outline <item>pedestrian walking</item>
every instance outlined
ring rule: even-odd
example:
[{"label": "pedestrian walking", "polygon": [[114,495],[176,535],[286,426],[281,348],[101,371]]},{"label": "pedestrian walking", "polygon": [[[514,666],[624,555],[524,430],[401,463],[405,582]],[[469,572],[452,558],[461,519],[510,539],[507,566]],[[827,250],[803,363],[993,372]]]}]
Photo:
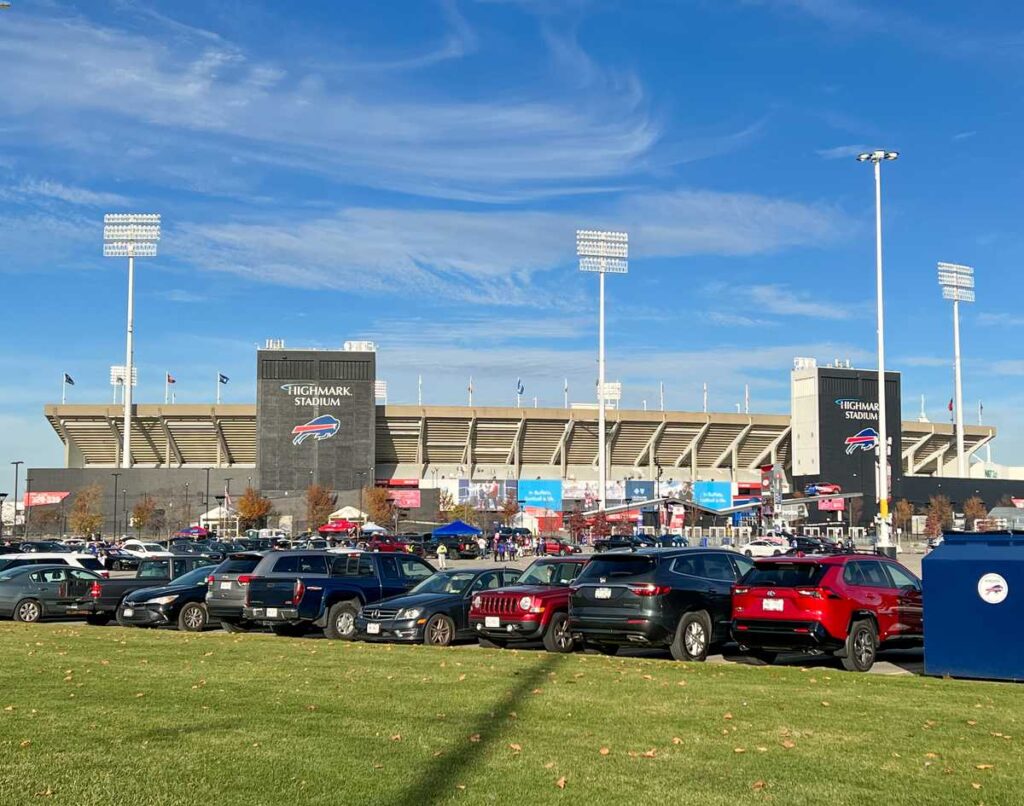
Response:
[{"label": "pedestrian walking", "polygon": [[498,554],[500,537],[500,533],[496,532],[492,540],[492,555],[493,561],[498,562]]},{"label": "pedestrian walking", "polygon": [[437,549],[438,566],[440,570],[444,570],[447,568],[446,561],[448,551],[447,547],[443,542],[439,542]]}]

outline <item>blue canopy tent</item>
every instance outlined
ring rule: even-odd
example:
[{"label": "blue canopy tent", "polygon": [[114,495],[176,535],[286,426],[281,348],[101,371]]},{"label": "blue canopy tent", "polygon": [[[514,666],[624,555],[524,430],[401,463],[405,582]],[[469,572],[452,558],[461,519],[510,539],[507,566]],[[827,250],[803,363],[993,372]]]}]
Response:
[{"label": "blue canopy tent", "polygon": [[482,530],[460,520],[457,520],[439,527],[432,532],[432,536],[436,538],[441,537],[449,537],[476,536],[482,534]]}]

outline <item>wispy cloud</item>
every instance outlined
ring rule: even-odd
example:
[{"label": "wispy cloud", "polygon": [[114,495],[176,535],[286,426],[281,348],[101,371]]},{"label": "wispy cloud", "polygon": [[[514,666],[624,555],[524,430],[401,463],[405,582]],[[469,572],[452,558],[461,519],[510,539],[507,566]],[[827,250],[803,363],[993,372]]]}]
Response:
[{"label": "wispy cloud", "polygon": [[711,311],[704,316],[708,321],[715,325],[726,327],[769,327],[778,324],[774,321],[731,312],[717,311]]},{"label": "wispy cloud", "polygon": [[752,309],[763,313],[779,315],[831,320],[843,320],[851,318],[852,314],[848,304],[823,300],[819,296],[784,285],[772,284],[752,286],[743,290],[743,294],[749,298]]},{"label": "wispy cloud", "polygon": [[1003,360],[992,363],[992,372],[997,375],[1010,376],[1024,376],[1024,360]]},{"label": "wispy cloud", "polygon": [[94,191],[84,188],[66,185],[62,183],[50,180],[25,180],[12,189],[13,194],[26,198],[39,197],[53,199],[79,206],[102,207],[125,205],[129,203],[128,198],[120,194]]},{"label": "wispy cloud", "polygon": [[820,157],[829,160],[851,158],[872,149],[870,147],[860,144],[853,145],[843,145],[830,148],[816,150],[816,154]]},{"label": "wispy cloud", "polygon": [[963,141],[972,138],[976,136],[978,132],[974,130],[969,131],[965,131],[954,134],[951,139],[956,142]]},{"label": "wispy cloud", "polygon": [[1024,316],[1018,314],[1014,314],[1003,312],[982,312],[977,317],[977,322],[981,325],[995,327],[1013,327],[1024,326]]}]

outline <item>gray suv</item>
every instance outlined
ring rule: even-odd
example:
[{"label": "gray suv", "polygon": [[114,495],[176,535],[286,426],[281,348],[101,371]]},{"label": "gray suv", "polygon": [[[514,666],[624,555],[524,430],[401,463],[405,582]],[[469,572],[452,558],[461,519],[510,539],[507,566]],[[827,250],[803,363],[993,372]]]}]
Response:
[{"label": "gray suv", "polygon": [[276,556],[278,552],[240,552],[228,556],[207,579],[206,605],[210,619],[219,621],[226,632],[244,632],[256,625],[243,620],[242,612],[250,579],[255,576],[257,567]]}]

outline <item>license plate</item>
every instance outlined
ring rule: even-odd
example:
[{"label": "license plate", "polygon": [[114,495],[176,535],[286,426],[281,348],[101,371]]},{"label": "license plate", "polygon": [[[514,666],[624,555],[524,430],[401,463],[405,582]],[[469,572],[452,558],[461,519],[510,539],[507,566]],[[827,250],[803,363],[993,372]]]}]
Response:
[{"label": "license plate", "polygon": [[122,612],[123,617],[132,617],[134,612],[135,611],[131,608],[125,608]]},{"label": "license plate", "polygon": [[366,630],[367,634],[375,635],[380,634],[380,623],[368,623]]},{"label": "license plate", "polygon": [[230,590],[233,584],[229,581],[222,581],[220,584],[220,589],[225,590]]},{"label": "license plate", "polygon": [[778,599],[762,599],[762,609],[765,611],[774,611],[779,612],[783,611],[784,605],[783,601]]},{"label": "license plate", "polygon": [[610,588],[597,588],[594,593],[595,599],[610,599],[612,592]]},{"label": "license plate", "polygon": [[500,628],[500,618],[495,616],[485,616],[485,628]]},{"label": "license plate", "polygon": [[278,608],[267,608],[266,613],[267,618],[276,618],[278,615]]}]

